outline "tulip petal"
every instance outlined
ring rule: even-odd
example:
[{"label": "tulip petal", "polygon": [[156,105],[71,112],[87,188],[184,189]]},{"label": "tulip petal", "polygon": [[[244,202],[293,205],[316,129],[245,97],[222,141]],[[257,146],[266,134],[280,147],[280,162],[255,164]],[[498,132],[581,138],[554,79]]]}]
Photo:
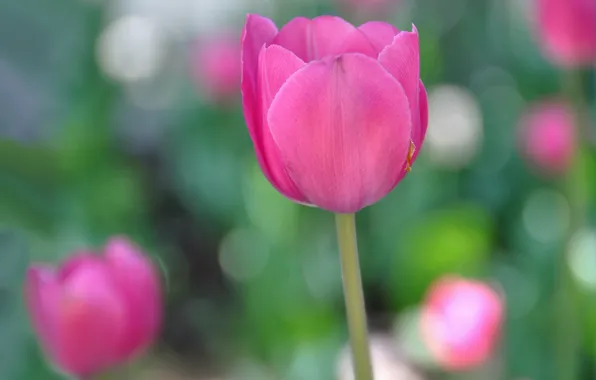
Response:
[{"label": "tulip petal", "polygon": [[[412,142],[414,145],[415,149],[409,164],[413,165],[423,145],[428,125],[428,108],[427,93],[421,79],[419,82],[419,105],[420,113],[419,117],[420,123],[412,127]],[[408,163],[405,163],[400,174],[395,183],[396,186],[408,173],[407,168]]]},{"label": "tulip petal", "polygon": [[[263,107],[261,100],[259,77],[259,64],[261,53],[266,50],[266,44],[270,42],[277,33],[277,29],[271,20],[257,15],[248,15],[242,40],[242,88],[243,108],[249,132],[254,145],[258,162],[264,174],[276,189],[292,200],[300,202],[304,201],[281,165],[281,161],[278,158],[279,154],[275,154],[264,118]],[[277,58],[279,52],[275,49],[269,54]],[[281,72],[277,70],[272,76]],[[296,56],[292,57],[300,61]],[[282,70],[282,74],[287,75]],[[286,67],[290,67],[291,63]]]},{"label": "tulip petal", "polygon": [[290,175],[298,187],[311,203],[329,211],[344,213],[354,212],[379,200],[391,190],[406,158],[411,136],[411,120],[408,102],[402,86],[375,60],[361,54],[346,54],[331,60],[312,62],[291,76],[276,95],[267,116],[272,135],[282,154]]},{"label": "tulip petal", "polygon": [[426,135],[428,124],[428,105],[427,94],[426,90],[422,81],[420,79],[419,84],[419,110],[420,114],[419,118],[420,122],[419,122],[417,127],[413,128],[412,135],[412,139],[416,147],[416,149],[412,158],[412,164],[415,160],[423,145],[424,140]]},{"label": "tulip petal", "polygon": [[158,331],[161,321],[161,297],[159,276],[157,271],[150,260],[144,256],[138,248],[126,239],[121,237],[116,237],[109,241],[104,249],[106,261],[113,279],[119,291],[123,294],[128,310],[128,322],[125,334],[121,340],[117,356],[123,358],[127,358],[136,354],[136,349],[144,349],[149,342],[153,340]]},{"label": "tulip petal", "polygon": [[311,58],[310,46],[313,42],[311,40],[307,40],[307,31],[311,30],[311,20],[304,17],[296,17],[282,27],[278,34],[273,38],[272,44],[279,45],[289,50],[299,57],[302,60],[308,62]]},{"label": "tulip petal", "polygon": [[242,79],[243,91],[252,92],[256,91],[258,56],[262,47],[272,41],[277,33],[277,28],[274,23],[270,19],[250,13],[247,17],[242,35],[242,45],[241,60],[243,69],[242,72]]},{"label": "tulip petal", "polygon": [[325,15],[317,17],[311,20],[301,17],[295,18],[283,27],[273,41],[273,44],[277,44],[282,46],[294,53],[305,62],[323,58],[327,56],[331,56],[349,52],[359,52],[375,58],[377,53],[371,43],[362,32],[346,21],[338,17]]},{"label": "tulip petal", "polygon": [[368,39],[379,53],[387,46],[393,42],[394,38],[399,32],[397,28],[390,24],[384,22],[378,21],[372,21],[361,25],[358,28]]},{"label": "tulip petal", "polygon": [[79,251],[66,259],[61,265],[57,273],[57,277],[60,283],[64,281],[74,272],[79,268],[91,262],[96,263],[101,261],[101,258],[96,255],[90,251]]},{"label": "tulip petal", "polygon": [[276,189],[287,197],[298,202],[306,202],[305,198],[296,187],[285,168],[278,149],[271,136],[266,118],[267,111],[275,95],[279,89],[292,74],[306,64],[290,51],[278,45],[272,45],[262,49],[259,58],[259,94],[260,114],[263,119],[258,121],[261,127],[252,131],[252,136],[259,163],[266,177]]},{"label": "tulip petal", "polygon": [[[249,133],[256,146],[257,136],[260,133],[262,117],[258,93],[258,59],[259,53],[266,43],[271,41],[277,33],[277,29],[272,21],[258,15],[248,14],[242,36],[242,51],[241,55],[242,67],[242,73],[241,86],[243,109]],[[263,159],[257,148],[257,158],[266,175],[269,179]]]},{"label": "tulip petal", "polygon": [[403,31],[396,35],[391,45],[387,46],[379,55],[379,61],[402,85],[409,101],[412,118],[413,129],[416,130],[417,126],[420,122],[420,114],[418,110],[419,98],[419,81],[420,77],[419,48],[419,42],[418,33],[414,25],[413,32],[407,32]]},{"label": "tulip petal", "polygon": [[378,54],[377,50],[372,43],[366,36],[363,32],[356,28],[348,35],[347,35],[343,43],[337,52],[333,54],[355,53],[360,53],[368,56],[373,58],[377,58]]},{"label": "tulip petal", "polygon": [[106,266],[101,263],[90,263],[81,266],[69,276],[63,285],[61,297],[57,305],[58,310],[56,328],[56,360],[61,368],[72,374],[83,376],[95,374],[118,362],[117,351],[118,343],[125,332],[127,315],[125,305],[112,281]]},{"label": "tulip petal", "polygon": [[266,48],[263,48],[259,57],[259,78],[261,102],[264,111],[268,110],[276,94],[289,77],[301,68],[305,66],[305,62],[303,61],[293,53],[285,48],[278,45],[272,45]]},{"label": "tulip petal", "polygon": [[55,347],[55,331],[56,317],[55,312],[60,296],[60,287],[55,273],[53,269],[49,267],[36,265],[28,269],[26,277],[25,290],[25,297],[27,308],[31,317],[33,327],[40,339],[42,345],[50,353],[54,351]]}]

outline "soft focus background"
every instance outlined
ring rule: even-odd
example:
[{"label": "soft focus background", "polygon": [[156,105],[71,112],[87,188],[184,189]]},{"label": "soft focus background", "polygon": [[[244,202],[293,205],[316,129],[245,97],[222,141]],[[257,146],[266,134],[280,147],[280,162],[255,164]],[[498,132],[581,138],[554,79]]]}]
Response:
[{"label": "soft focus background", "polygon": [[[279,26],[298,15],[338,14],[357,24],[370,19],[385,19],[406,30],[415,22],[421,37],[421,73],[429,94],[430,124],[425,146],[412,172],[388,198],[358,214],[359,241],[372,335],[394,380],[454,379],[503,380],[558,380],[561,368],[576,368],[579,380],[596,378],[596,160],[594,148],[586,138],[573,168],[538,168],[528,161],[519,127],[532,106],[568,93],[583,94],[584,110],[596,112],[594,71],[562,72],[543,57],[533,35],[531,0],[401,0],[377,10],[378,1],[298,0],[27,0],[0,2],[0,380],[58,379],[45,363],[29,327],[22,300],[23,277],[29,261],[57,261],[79,247],[100,247],[111,234],[126,234],[142,246],[162,266],[168,313],[160,340],[153,351],[121,375],[121,379],[282,380],[350,379],[342,371],[346,332],[339,266],[332,215],[293,204],[276,193],[259,171],[243,119],[239,93],[239,39],[246,12],[256,12],[273,18]],[[485,280],[503,293],[507,306],[502,339],[493,358],[477,370],[454,374],[439,370],[419,338],[416,314],[430,283],[442,275],[455,273]],[[583,129],[594,127],[594,122],[583,116]]]}]

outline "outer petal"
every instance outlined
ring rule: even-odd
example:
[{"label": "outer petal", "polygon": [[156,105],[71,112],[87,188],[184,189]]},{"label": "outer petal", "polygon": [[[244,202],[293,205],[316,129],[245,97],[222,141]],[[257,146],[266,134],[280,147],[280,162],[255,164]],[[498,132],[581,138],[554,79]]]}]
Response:
[{"label": "outer petal", "polygon": [[[423,84],[422,81],[419,81],[419,107],[420,115],[419,113],[420,122],[417,126],[413,126],[412,131],[412,143],[414,144],[415,148],[414,152],[410,161],[410,165],[413,165],[423,145],[428,125],[428,108],[427,93]],[[396,186],[407,174],[407,163],[405,163],[400,174],[395,183]]]},{"label": "outer petal", "polygon": [[267,165],[261,152],[258,148],[259,137],[261,133],[262,123],[262,115],[258,92],[258,58],[260,50],[266,44],[272,40],[277,33],[277,29],[272,21],[259,15],[249,14],[247,17],[242,36],[242,50],[241,54],[242,68],[241,83],[243,110],[249,133],[255,145],[256,155],[259,162],[266,177],[271,181],[271,176]]},{"label": "outer petal", "polygon": [[67,278],[62,287],[62,293],[57,306],[55,359],[60,367],[69,373],[84,376],[95,374],[120,361],[116,350],[126,327],[126,310],[124,302],[111,279],[106,266],[101,263],[91,263],[80,267]]},{"label": "outer petal", "polygon": [[298,192],[285,172],[278,157],[271,148],[270,139],[264,119],[265,115],[261,101],[261,87],[259,81],[259,68],[260,52],[265,50],[265,46],[277,35],[277,29],[271,20],[257,15],[248,15],[242,39],[242,87],[243,109],[249,132],[254,145],[257,159],[264,174],[276,189],[289,198],[300,202],[304,201],[302,196]]},{"label": "outer petal", "polygon": [[90,251],[83,250],[78,252],[77,252],[70,256],[62,263],[58,269],[57,276],[60,283],[64,282],[71,274],[75,272],[81,267],[89,264],[101,262],[101,258]]},{"label": "outer petal", "polygon": [[419,101],[420,119],[419,128],[413,129],[412,136],[413,141],[416,146],[416,150],[412,159],[412,162],[414,162],[419,152],[423,145],[424,140],[426,135],[428,124],[428,106],[427,93],[424,84],[420,79],[419,84]]},{"label": "outer petal", "polygon": [[49,267],[35,265],[28,269],[26,277],[25,288],[25,298],[26,304],[34,330],[38,336],[44,349],[51,355],[55,348],[56,344],[56,310],[60,296],[60,287],[55,273],[53,269]]},{"label": "outer petal", "polygon": [[393,42],[394,38],[399,32],[397,28],[390,24],[384,22],[378,21],[372,21],[361,25],[358,29],[366,36],[378,52],[379,53],[387,46]]},{"label": "outer petal", "polygon": [[284,47],[293,52],[304,61],[307,62],[325,57],[348,52],[359,52],[374,57],[376,56],[376,51],[364,34],[347,21],[335,16],[320,16],[310,20],[302,17],[296,18],[291,21],[283,27],[275,38],[273,43]]},{"label": "outer petal", "polygon": [[307,62],[311,59],[312,53],[312,48],[308,45],[312,43],[312,37],[307,35],[311,28],[311,20],[304,17],[296,17],[283,26],[271,43],[282,46],[291,51],[302,60]]},{"label": "outer petal", "polygon": [[105,248],[105,256],[108,268],[118,290],[122,294],[125,301],[128,313],[127,326],[126,331],[123,335],[117,355],[124,360],[145,348],[155,337],[158,332],[162,318],[162,310],[161,287],[158,272],[150,260],[141,253],[139,249],[126,239],[121,237],[110,239]]},{"label": "outer petal", "polygon": [[414,25],[412,32],[400,32],[394,39],[391,45],[387,46],[379,55],[379,61],[402,85],[409,101],[412,118],[413,131],[418,129],[417,125],[420,124],[418,107],[419,101],[419,87],[420,71],[419,44],[418,33]]},{"label": "outer petal", "polygon": [[286,170],[279,151],[272,138],[266,119],[267,111],[275,95],[288,78],[306,64],[289,50],[277,45],[272,45],[267,48],[263,47],[259,59],[259,73],[258,77],[260,113],[263,119],[259,121],[260,128],[254,131],[253,140],[257,154],[261,157],[260,162],[262,168],[268,179],[276,189],[290,199],[300,202],[307,201],[296,187]]},{"label": "outer petal", "polygon": [[256,92],[256,85],[258,58],[259,53],[262,47],[272,41],[278,31],[276,26],[271,20],[261,16],[253,14],[247,16],[242,36],[242,50],[241,54],[242,70],[242,88],[243,92],[252,93]]},{"label": "outer petal", "polygon": [[411,120],[408,103],[402,86],[373,59],[360,54],[345,54],[333,60],[313,62],[297,72],[284,84],[276,96],[269,111],[268,118],[272,135],[282,154],[290,175],[298,187],[311,203],[329,211],[344,213],[354,212],[379,200],[391,190],[406,157],[411,136]]}]

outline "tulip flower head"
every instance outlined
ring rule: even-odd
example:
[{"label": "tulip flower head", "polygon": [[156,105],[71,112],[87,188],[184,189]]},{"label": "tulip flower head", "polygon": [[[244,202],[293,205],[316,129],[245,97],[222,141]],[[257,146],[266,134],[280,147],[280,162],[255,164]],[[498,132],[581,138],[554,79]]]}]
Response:
[{"label": "tulip flower head", "polygon": [[237,39],[226,35],[212,36],[201,40],[195,43],[191,52],[191,74],[200,89],[205,92],[208,97],[215,101],[224,101],[236,97],[237,93],[240,88],[241,71],[240,60],[240,46]]},{"label": "tulip flower head", "polygon": [[482,364],[490,357],[499,336],[503,315],[503,302],[498,294],[489,286],[481,282],[454,277],[445,277],[436,282],[431,288],[422,309],[421,320],[422,337],[435,358],[443,368],[450,370],[463,370],[472,368]]},{"label": "tulip flower head", "polygon": [[556,64],[568,68],[592,64],[596,64],[596,2],[592,0],[536,0],[537,24],[538,36],[543,50],[548,58]]},{"label": "tulip flower head", "polygon": [[538,171],[546,175],[555,175],[564,173],[571,165],[576,148],[576,136],[574,118],[572,112],[565,103],[554,100],[549,100],[532,106],[522,118],[520,124],[520,144],[522,152]]},{"label": "tulip flower head", "polygon": [[133,357],[149,345],[155,338],[161,323],[161,307],[160,284],[157,272],[150,260],[125,238],[112,238],[104,248],[102,256],[87,252],[79,252],[68,259],[57,268],[44,265],[34,265],[28,269],[25,287],[25,296],[33,327],[48,358],[62,372],[82,378],[98,374]]},{"label": "tulip flower head", "polygon": [[357,28],[339,17],[321,16],[313,19],[295,18],[279,30],[271,20],[257,15],[248,15],[242,38],[242,90],[244,114],[260,166],[268,180],[283,195],[296,202],[313,205],[335,213],[353,213],[382,199],[404,178],[420,151],[426,131],[428,116],[426,92],[419,76],[419,50],[418,33],[414,26],[412,32],[400,31],[384,22],[368,22]]}]

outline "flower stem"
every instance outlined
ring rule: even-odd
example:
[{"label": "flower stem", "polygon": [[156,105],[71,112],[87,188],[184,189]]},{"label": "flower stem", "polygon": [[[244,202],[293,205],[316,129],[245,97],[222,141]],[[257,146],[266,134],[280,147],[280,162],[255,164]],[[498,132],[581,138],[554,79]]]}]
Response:
[{"label": "flower stem", "polygon": [[581,332],[578,327],[580,324],[578,307],[575,295],[576,291],[567,261],[567,256],[571,238],[585,225],[586,219],[587,199],[585,169],[583,162],[584,158],[585,142],[591,140],[589,123],[586,119],[582,75],[580,70],[565,72],[563,86],[563,91],[574,112],[577,137],[577,146],[574,156],[573,163],[564,180],[564,187],[570,203],[571,217],[569,229],[569,241],[556,264],[557,278],[555,298],[557,311],[556,346],[557,350],[556,355],[558,363],[557,378],[563,380],[575,380],[579,375],[579,358]]},{"label": "flower stem", "polygon": [[355,380],[374,380],[373,375],[370,355],[365,306],[359,262],[356,235],[355,218],[355,214],[336,214],[336,225],[341,264],[344,294],[347,314],[347,318],[352,352],[352,358]]}]

